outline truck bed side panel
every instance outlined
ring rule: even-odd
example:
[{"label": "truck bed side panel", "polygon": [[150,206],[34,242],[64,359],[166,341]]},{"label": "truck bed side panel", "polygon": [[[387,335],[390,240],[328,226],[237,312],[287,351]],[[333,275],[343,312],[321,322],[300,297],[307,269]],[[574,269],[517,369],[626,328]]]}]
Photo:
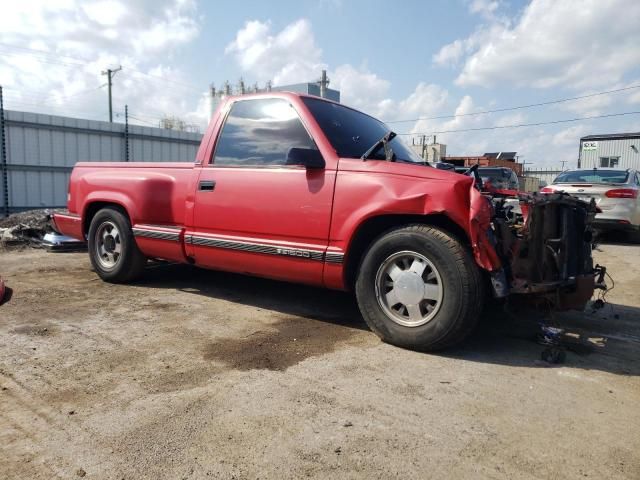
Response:
[{"label": "truck bed side panel", "polygon": [[117,204],[124,208],[129,216],[138,245],[145,255],[179,261],[185,261],[182,240],[184,227],[187,220],[187,210],[192,201],[192,179],[197,173],[191,163],[146,163],[139,162],[126,164],[120,163],[80,163],[76,165],[71,180],[71,200],[69,210],[85,219],[91,205],[96,202]]}]

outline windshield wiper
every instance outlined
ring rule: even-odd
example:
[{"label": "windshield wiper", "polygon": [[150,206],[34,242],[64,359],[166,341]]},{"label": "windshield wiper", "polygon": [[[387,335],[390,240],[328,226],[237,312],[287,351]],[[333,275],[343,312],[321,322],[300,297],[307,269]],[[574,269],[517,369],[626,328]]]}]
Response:
[{"label": "windshield wiper", "polygon": [[394,154],[393,151],[389,145],[389,142],[397,135],[394,131],[390,131],[386,134],[366,151],[361,157],[362,160],[367,160],[374,153],[379,149],[381,145],[384,147],[385,153],[385,159],[388,161],[393,161]]}]

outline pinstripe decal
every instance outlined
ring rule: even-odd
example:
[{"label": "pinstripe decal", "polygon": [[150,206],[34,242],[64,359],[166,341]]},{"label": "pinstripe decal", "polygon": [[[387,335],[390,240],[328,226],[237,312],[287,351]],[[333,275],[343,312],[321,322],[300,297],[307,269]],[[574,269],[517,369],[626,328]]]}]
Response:
[{"label": "pinstripe decal", "polygon": [[326,252],[325,255],[325,261],[326,263],[337,264],[342,264],[344,259],[344,253],[330,252]]},{"label": "pinstripe decal", "polygon": [[[194,245],[234,250],[273,255],[277,255],[305,259],[322,262],[325,258],[324,251],[304,249],[287,246],[270,245],[259,243],[239,241],[201,236],[190,234],[185,236],[185,242]],[[326,254],[331,256],[332,260],[326,259],[334,263],[342,263],[342,254]]]},{"label": "pinstripe decal", "polygon": [[169,227],[166,229],[175,230],[171,232],[156,230],[148,228],[144,228],[143,226],[136,226],[132,228],[134,236],[138,237],[178,242],[180,237],[180,230]]}]

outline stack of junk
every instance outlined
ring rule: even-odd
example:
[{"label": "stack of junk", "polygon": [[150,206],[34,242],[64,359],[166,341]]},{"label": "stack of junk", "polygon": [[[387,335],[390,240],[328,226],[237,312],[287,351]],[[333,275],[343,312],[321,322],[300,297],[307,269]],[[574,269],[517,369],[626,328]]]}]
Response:
[{"label": "stack of junk", "polygon": [[30,246],[35,247],[42,247],[52,251],[77,251],[86,248],[86,244],[73,238],[62,235],[54,231],[50,221],[51,214],[56,212],[56,210],[32,210],[14,214],[0,220],[0,247]]}]

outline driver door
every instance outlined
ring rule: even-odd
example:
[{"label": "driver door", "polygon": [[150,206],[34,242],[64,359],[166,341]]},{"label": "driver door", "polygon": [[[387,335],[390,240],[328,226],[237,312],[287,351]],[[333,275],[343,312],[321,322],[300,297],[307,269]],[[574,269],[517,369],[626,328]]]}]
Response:
[{"label": "driver door", "polygon": [[336,172],[323,168],[306,168],[292,163],[291,151],[317,150],[315,143],[300,119],[294,107],[284,98],[263,98],[238,99],[232,106],[219,135],[212,162],[201,170],[195,198],[193,230],[187,233],[188,248],[196,263],[206,267],[279,279],[314,284],[322,284],[323,260],[328,241],[333,192]]}]

